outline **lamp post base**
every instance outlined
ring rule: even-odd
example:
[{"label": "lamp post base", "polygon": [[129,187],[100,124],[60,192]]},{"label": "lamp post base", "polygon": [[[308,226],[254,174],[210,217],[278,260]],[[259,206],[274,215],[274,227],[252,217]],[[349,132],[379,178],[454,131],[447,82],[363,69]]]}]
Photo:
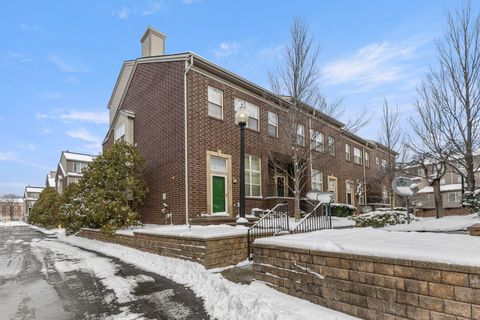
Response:
[{"label": "lamp post base", "polygon": [[236,220],[236,225],[239,225],[246,226],[244,225],[248,224],[249,221],[246,218],[240,217]]}]

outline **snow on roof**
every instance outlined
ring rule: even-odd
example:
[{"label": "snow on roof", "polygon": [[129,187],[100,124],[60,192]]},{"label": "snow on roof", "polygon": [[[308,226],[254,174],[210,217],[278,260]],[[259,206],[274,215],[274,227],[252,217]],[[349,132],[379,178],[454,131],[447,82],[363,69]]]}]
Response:
[{"label": "snow on roof", "polygon": [[[448,184],[446,185],[441,185],[440,188],[441,192],[448,191],[457,191],[462,190],[462,185],[460,184]],[[427,186],[418,191],[418,193],[433,193],[433,187],[431,186]]]},{"label": "snow on roof", "polygon": [[473,237],[463,234],[453,234],[420,232],[393,232],[375,229],[370,228],[336,229],[324,230],[307,233],[277,237],[262,238],[255,240],[255,244],[281,246],[331,252],[410,260],[434,262],[470,266],[480,266],[480,255],[471,253],[480,251],[480,237]]},{"label": "snow on roof", "polygon": [[39,193],[43,191],[44,187],[27,186],[25,189],[26,192],[37,192]]},{"label": "snow on roof", "polygon": [[64,151],[63,154],[64,154],[66,159],[69,160],[73,161],[92,162],[95,157],[96,156],[90,155],[77,153],[66,151]]}]

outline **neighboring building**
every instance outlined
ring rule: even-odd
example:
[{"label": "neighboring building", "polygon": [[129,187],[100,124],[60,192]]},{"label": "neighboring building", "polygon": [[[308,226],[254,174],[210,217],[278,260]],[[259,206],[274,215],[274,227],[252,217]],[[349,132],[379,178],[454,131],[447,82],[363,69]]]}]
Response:
[{"label": "neighboring building", "polygon": [[44,187],[40,187],[32,186],[28,185],[30,186],[25,187],[23,202],[24,204],[24,219],[28,219],[29,214],[35,203],[39,197],[40,193],[43,191]]},{"label": "neighboring building", "polygon": [[[17,221],[22,219],[24,211],[24,200],[21,198],[0,198],[0,221],[10,221],[12,220]],[[13,219],[11,218],[13,213]]]},{"label": "neighboring building", "polygon": [[62,151],[60,159],[58,164],[56,173],[55,178],[55,186],[58,193],[62,194],[68,185],[72,183],[78,182],[83,176],[82,170],[87,167],[88,167],[89,163],[93,161],[94,157],[93,155],[78,153],[67,151]]},{"label": "neighboring building", "polygon": [[[140,213],[143,223],[165,223],[161,213],[162,203],[166,203],[173,214],[173,223],[184,223],[187,219],[215,213],[226,213],[232,216],[237,214],[236,204],[239,200],[239,129],[234,123],[235,108],[244,103],[251,114],[245,135],[246,157],[246,205],[248,212],[253,208],[271,208],[277,203],[287,201],[293,206],[292,181],[283,173],[273,167],[271,159],[282,161],[287,169],[291,164],[288,134],[285,129],[291,119],[288,110],[290,104],[285,97],[280,97],[190,52],[166,55],[164,51],[165,35],[148,27],[142,39],[142,57],[123,64],[108,105],[110,113],[110,127],[103,143],[105,150],[117,141],[122,140],[137,146],[147,161],[146,176],[149,192]],[[367,140],[343,129],[344,124],[304,104],[301,125],[296,132],[306,148],[323,153],[312,164],[305,190],[335,191],[335,201],[360,206],[367,202],[378,203],[388,201],[384,194],[386,158],[394,155],[379,143]],[[313,142],[309,140],[314,130],[319,130]]]},{"label": "neighboring building", "polygon": [[[452,166],[448,166],[445,174],[440,181],[440,188],[442,195],[443,206],[445,210],[444,215],[453,215],[466,214],[470,211],[462,206],[462,201],[463,193],[466,187],[466,181],[462,187],[462,176],[453,170]],[[413,178],[419,185],[420,190],[412,199],[415,205],[415,213],[420,216],[436,216],[433,188],[428,182],[420,165],[413,165],[405,169],[407,175]],[[480,171],[476,175],[476,185],[479,185],[480,181]]]},{"label": "neighboring building", "polygon": [[56,188],[56,171],[51,171],[47,174],[46,179],[45,186],[48,187]]}]

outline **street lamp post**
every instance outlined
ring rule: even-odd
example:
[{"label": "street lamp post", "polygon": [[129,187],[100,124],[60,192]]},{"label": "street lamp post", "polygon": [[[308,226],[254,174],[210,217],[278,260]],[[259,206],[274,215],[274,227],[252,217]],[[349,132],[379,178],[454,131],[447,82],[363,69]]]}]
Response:
[{"label": "street lamp post", "polygon": [[245,127],[248,121],[249,116],[246,109],[243,104],[237,111],[235,116],[237,124],[240,126],[240,180],[239,178],[240,184],[240,198],[239,217],[237,220],[237,224],[244,224],[248,222],[245,217],[245,154],[244,139]]}]

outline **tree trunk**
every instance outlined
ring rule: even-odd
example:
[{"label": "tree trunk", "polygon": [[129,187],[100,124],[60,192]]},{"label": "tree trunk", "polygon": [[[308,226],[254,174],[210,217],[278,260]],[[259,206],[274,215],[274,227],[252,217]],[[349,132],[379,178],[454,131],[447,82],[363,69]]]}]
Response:
[{"label": "tree trunk", "polygon": [[436,180],[432,183],[434,194],[434,199],[435,205],[436,217],[437,219],[443,216],[444,213],[443,202],[440,186],[440,180]]}]

